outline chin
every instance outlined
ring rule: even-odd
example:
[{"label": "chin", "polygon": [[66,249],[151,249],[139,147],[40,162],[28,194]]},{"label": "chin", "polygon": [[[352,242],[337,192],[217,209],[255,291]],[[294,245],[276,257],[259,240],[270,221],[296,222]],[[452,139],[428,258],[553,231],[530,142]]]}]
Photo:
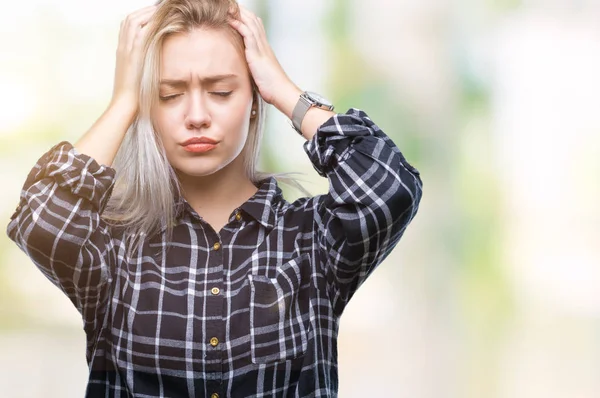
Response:
[{"label": "chin", "polygon": [[219,171],[224,168],[227,164],[217,164],[212,161],[208,161],[205,159],[195,159],[192,161],[178,162],[175,164],[173,166],[177,173],[192,177],[202,177],[211,175]]}]

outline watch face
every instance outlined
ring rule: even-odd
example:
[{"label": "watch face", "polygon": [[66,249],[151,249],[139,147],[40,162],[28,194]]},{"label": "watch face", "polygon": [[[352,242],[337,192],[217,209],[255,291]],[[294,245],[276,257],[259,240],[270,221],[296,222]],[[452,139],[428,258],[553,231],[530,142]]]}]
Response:
[{"label": "watch face", "polygon": [[320,95],[314,92],[307,91],[306,93],[313,99],[318,102],[324,105],[329,107],[332,106],[332,103],[328,100]]}]

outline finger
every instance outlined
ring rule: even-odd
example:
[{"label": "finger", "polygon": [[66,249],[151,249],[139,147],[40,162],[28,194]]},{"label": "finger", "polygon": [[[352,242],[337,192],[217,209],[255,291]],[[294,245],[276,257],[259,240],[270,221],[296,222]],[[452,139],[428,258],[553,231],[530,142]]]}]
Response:
[{"label": "finger", "polygon": [[229,14],[235,16],[237,11],[241,10],[240,9],[240,5],[236,4],[231,4],[228,11]]},{"label": "finger", "polygon": [[136,28],[140,24],[147,21],[154,13],[156,11],[156,7],[148,7],[150,8],[145,8],[129,15],[122,21],[121,25],[125,30],[130,32]]},{"label": "finger", "polygon": [[137,29],[134,28],[137,24],[138,26],[142,23],[137,19],[142,18],[150,19],[149,18],[156,10],[158,6],[148,6],[134,12],[126,16],[126,18],[121,21],[118,42],[118,51],[128,52],[131,50]]},{"label": "finger", "polygon": [[258,33],[261,39],[266,43],[267,41],[267,37],[266,32],[262,19],[259,17],[258,16],[256,20]]},{"label": "finger", "polygon": [[246,24],[251,27],[254,31],[256,36],[261,37],[266,37],[266,33],[263,26],[262,21],[259,17],[253,14],[249,13],[250,14],[247,14],[243,17]]},{"label": "finger", "polygon": [[242,5],[239,5],[240,15],[240,20],[257,33],[260,33],[261,30],[263,30],[262,23],[259,17],[255,14],[246,8]]},{"label": "finger", "polygon": [[255,37],[254,32],[243,22],[239,20],[235,19],[230,19],[230,24],[243,36],[246,48],[252,50],[259,52],[260,50],[257,44],[257,41]]},{"label": "finger", "polygon": [[159,6],[154,5],[152,6],[148,6],[135,11],[129,14],[125,17],[123,21],[127,24],[139,17],[141,15],[143,15],[149,12],[154,12],[157,8]]},{"label": "finger", "polygon": [[254,27],[257,34],[266,41],[266,31],[262,19],[258,16],[252,12],[245,8],[241,7],[241,12],[246,19],[247,17],[247,23]]},{"label": "finger", "polygon": [[149,27],[150,29],[150,24],[148,23],[144,23],[146,24],[140,25],[140,27],[136,32],[134,40],[134,45],[133,49],[140,49],[140,44],[148,33]]},{"label": "finger", "polygon": [[242,6],[240,7],[242,20],[247,24],[257,28],[260,28],[259,18],[253,13],[247,9]]},{"label": "finger", "polygon": [[151,17],[156,11],[156,7],[152,7],[152,8],[144,10],[144,11],[139,13],[135,15],[131,15],[128,19],[129,24],[131,25],[131,24],[135,25],[139,23],[141,22],[139,21],[149,20]]},{"label": "finger", "polygon": [[241,14],[242,22],[249,28],[253,35],[257,46],[262,53],[265,46],[266,35],[262,27],[262,23],[256,15],[245,9],[241,7]]},{"label": "finger", "polygon": [[149,21],[156,10],[150,9],[139,15],[135,18],[128,21],[128,25],[126,27],[127,41],[126,48],[131,50],[136,39],[141,33],[145,31]]},{"label": "finger", "polygon": [[140,41],[140,37],[143,36],[148,29],[149,26],[146,22],[144,25],[141,21],[135,25],[132,25],[129,30],[127,38],[126,49],[131,52],[139,41]]}]

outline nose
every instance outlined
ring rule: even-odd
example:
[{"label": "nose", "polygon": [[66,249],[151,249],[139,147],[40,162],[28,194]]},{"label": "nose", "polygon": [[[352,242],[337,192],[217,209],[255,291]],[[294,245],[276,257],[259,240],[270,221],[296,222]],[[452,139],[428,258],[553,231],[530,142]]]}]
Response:
[{"label": "nose", "polygon": [[188,96],[187,111],[187,115],[185,118],[185,124],[187,129],[198,129],[204,127],[209,127],[211,122],[210,113],[205,100],[203,93],[199,92],[193,92]]}]

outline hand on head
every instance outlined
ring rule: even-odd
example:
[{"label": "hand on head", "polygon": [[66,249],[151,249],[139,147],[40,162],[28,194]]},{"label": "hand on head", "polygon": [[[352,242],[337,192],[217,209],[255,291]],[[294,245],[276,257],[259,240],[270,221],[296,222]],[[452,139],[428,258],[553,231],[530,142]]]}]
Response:
[{"label": "hand on head", "polygon": [[236,29],[244,39],[246,60],[254,80],[262,97],[267,103],[272,104],[277,100],[279,92],[278,90],[293,84],[286,74],[276,57],[267,39],[265,30],[262,19],[240,5],[240,19],[234,18],[234,9],[230,10],[231,16],[230,25]]},{"label": "hand on head", "polygon": [[118,47],[116,53],[116,63],[113,93],[111,102],[119,102],[128,103],[137,110],[139,99],[139,94],[140,76],[143,60],[142,47],[149,28],[148,23],[155,12],[158,6],[152,5],[138,10],[130,14],[121,22],[118,43]]}]

